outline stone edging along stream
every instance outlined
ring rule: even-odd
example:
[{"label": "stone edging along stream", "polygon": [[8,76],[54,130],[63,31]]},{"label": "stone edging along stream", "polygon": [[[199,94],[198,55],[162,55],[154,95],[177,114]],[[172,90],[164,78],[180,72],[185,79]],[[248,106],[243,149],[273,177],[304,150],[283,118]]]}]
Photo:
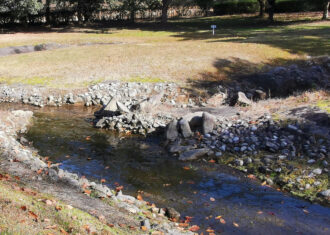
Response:
[{"label": "stone edging along stream", "polygon": [[[217,163],[225,164],[245,172],[252,178],[256,177],[269,185],[275,185],[300,197],[313,201],[329,204],[330,192],[328,183],[330,154],[329,128],[308,123],[301,123],[294,121],[276,121],[269,115],[258,116],[246,118],[240,117],[235,109],[227,106],[221,106],[226,95],[220,92],[207,100],[192,96],[184,89],[170,83],[135,83],[112,82],[93,85],[85,92],[70,93],[66,95],[52,94],[42,89],[26,89],[22,87],[14,87],[4,86],[0,87],[0,102],[20,102],[41,107],[45,105],[52,106],[59,106],[66,104],[102,105],[103,106],[95,115],[94,125],[99,128],[104,128],[130,134],[139,134],[146,135],[161,130],[166,132],[166,139],[165,144],[171,154],[184,161],[197,160],[205,160]],[[251,101],[246,98],[244,93],[240,92],[238,101],[248,106]],[[323,112],[326,122],[330,120],[329,115]],[[222,110],[213,106],[224,107]],[[314,109],[305,112],[313,113]]]},{"label": "stone edging along stream", "polygon": [[30,111],[15,110],[17,111],[0,111],[0,156],[2,160],[24,164],[26,166],[32,171],[37,173],[38,177],[45,179],[47,178],[53,182],[61,182],[72,187],[80,189],[84,193],[99,198],[108,198],[120,208],[125,210],[133,216],[144,212],[148,210],[152,211],[153,218],[146,218],[141,221],[141,226],[145,226],[147,230],[153,229],[166,234],[193,234],[187,226],[185,229],[179,227],[178,223],[169,221],[167,217],[174,221],[179,221],[180,214],[172,208],[168,208],[164,209],[153,206],[151,208],[147,201],[139,200],[131,196],[122,194],[121,189],[115,191],[102,184],[97,183],[90,181],[84,177],[80,177],[76,174],[60,169],[59,170],[58,164],[53,164],[50,162],[44,162],[40,156],[36,152],[29,148],[22,145],[17,139],[17,133],[24,133],[30,123],[34,113]]}]

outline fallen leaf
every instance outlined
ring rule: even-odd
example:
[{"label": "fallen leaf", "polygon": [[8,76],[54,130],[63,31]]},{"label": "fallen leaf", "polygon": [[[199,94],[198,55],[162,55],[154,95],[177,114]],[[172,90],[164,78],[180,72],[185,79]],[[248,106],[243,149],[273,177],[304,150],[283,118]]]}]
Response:
[{"label": "fallen leaf", "polygon": [[111,227],[110,228],[114,227],[114,224],[109,224],[108,222],[107,226]]},{"label": "fallen leaf", "polygon": [[27,207],[25,206],[21,206],[21,210],[26,211],[27,209]]},{"label": "fallen leaf", "polygon": [[213,233],[216,232],[212,229],[209,228],[205,231],[209,233]]},{"label": "fallen leaf", "polygon": [[147,231],[147,227],[145,226],[141,226],[141,230],[143,231]]},{"label": "fallen leaf", "polygon": [[199,226],[195,225],[194,225],[188,229],[190,230],[188,231],[195,232],[197,231],[201,228]]},{"label": "fallen leaf", "polygon": [[139,195],[138,193],[137,198],[139,201],[143,201],[143,198],[140,193]]},{"label": "fallen leaf", "polygon": [[28,212],[30,217],[31,217],[37,221],[38,217],[34,212],[30,211]]},{"label": "fallen leaf", "polygon": [[183,167],[184,170],[190,170],[191,168],[187,166]]},{"label": "fallen leaf", "polygon": [[101,179],[101,183],[105,183],[107,181],[105,179]]},{"label": "fallen leaf", "polygon": [[87,136],[86,139],[87,141],[91,140],[91,136]]},{"label": "fallen leaf", "polygon": [[226,224],[226,222],[222,217],[220,220],[220,223],[225,224]]},{"label": "fallen leaf", "polygon": [[217,220],[222,218],[222,216],[218,216],[214,218],[217,219]]},{"label": "fallen leaf", "polygon": [[39,169],[37,172],[37,174],[41,174],[43,170],[44,169]]},{"label": "fallen leaf", "polygon": [[265,180],[261,185],[261,186],[265,186],[267,183]]},{"label": "fallen leaf", "polygon": [[210,201],[214,202],[215,200],[215,198],[211,197],[210,196]]},{"label": "fallen leaf", "polygon": [[89,234],[90,230],[89,225],[83,225],[83,227]]},{"label": "fallen leaf", "polygon": [[191,201],[187,201],[187,203],[192,204],[194,203]]},{"label": "fallen leaf", "polygon": [[85,194],[90,195],[91,193],[91,191],[86,189],[84,191]]},{"label": "fallen leaf", "polygon": [[262,211],[258,211],[257,214],[263,214],[263,212]]},{"label": "fallen leaf", "polygon": [[190,225],[187,223],[179,223],[179,227],[188,227]]},{"label": "fallen leaf", "polygon": [[69,234],[62,228],[60,228],[60,231],[61,233],[67,235],[65,234]]},{"label": "fallen leaf", "polygon": [[233,224],[235,227],[239,227],[239,225],[237,223],[233,222]]},{"label": "fallen leaf", "polygon": [[16,176],[14,178],[19,181],[20,179],[20,177]]},{"label": "fallen leaf", "polygon": [[109,169],[111,167],[107,166],[106,165],[105,169]]},{"label": "fallen leaf", "polygon": [[217,162],[213,159],[212,159],[207,162],[211,163],[213,163]]},{"label": "fallen leaf", "polygon": [[62,210],[61,206],[57,206],[59,205],[55,206],[55,210],[58,211]]},{"label": "fallen leaf", "polygon": [[309,214],[309,211],[305,209],[303,209],[303,211],[305,214]]},{"label": "fallen leaf", "polygon": [[247,176],[248,178],[252,179],[256,179],[255,175],[251,174]]},{"label": "fallen leaf", "polygon": [[116,188],[117,193],[118,192],[122,190],[124,187],[123,186],[119,186],[117,187]]},{"label": "fallen leaf", "polygon": [[52,225],[45,227],[45,229],[56,229],[57,227],[57,225]]}]

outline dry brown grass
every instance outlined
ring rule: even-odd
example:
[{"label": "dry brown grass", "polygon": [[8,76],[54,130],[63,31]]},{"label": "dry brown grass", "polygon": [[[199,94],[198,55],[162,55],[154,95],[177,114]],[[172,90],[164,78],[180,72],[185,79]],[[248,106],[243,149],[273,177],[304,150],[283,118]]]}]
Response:
[{"label": "dry brown grass", "polygon": [[[315,46],[315,37],[322,37],[324,29],[330,26],[327,22],[307,23],[296,25],[269,27],[264,26],[249,28],[237,25],[242,19],[223,17],[225,18],[207,18],[207,22],[214,20],[228,24],[224,33],[215,38],[210,37],[210,32],[196,23],[196,28],[190,29],[189,33],[173,30],[161,31],[146,29],[124,30],[106,29],[99,33],[89,30],[78,29],[74,32],[60,33],[21,33],[2,35],[0,39],[0,47],[20,45],[32,45],[53,42],[69,45],[71,47],[55,50],[8,56],[0,58],[0,82],[13,83],[19,83],[61,88],[76,87],[84,87],[89,84],[107,80],[146,81],[156,82],[163,81],[171,81],[183,84],[190,80],[203,79],[208,73],[216,79],[222,78],[228,74],[227,67],[222,67],[220,72],[215,63],[220,60],[238,59],[261,67],[266,64],[274,64],[274,61],[287,61],[304,58],[306,54],[297,54],[287,49],[307,48],[307,42]],[[323,29],[313,38],[305,38],[301,44],[297,44],[295,38],[285,45],[285,40],[293,35],[295,29],[300,30],[304,35],[306,30]],[[121,42],[124,44],[81,46],[77,44]],[[324,38],[322,46],[327,49],[327,45]],[[273,35],[276,35],[276,43],[272,43]],[[201,24],[205,24],[204,19],[200,19]],[[184,24],[180,29],[185,30]],[[312,46],[309,50],[315,50]],[[189,22],[194,25],[195,21]]]}]

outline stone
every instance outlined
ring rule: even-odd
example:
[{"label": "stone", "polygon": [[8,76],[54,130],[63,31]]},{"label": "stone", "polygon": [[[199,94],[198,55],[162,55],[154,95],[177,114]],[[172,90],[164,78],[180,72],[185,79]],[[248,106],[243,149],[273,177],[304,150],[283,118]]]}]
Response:
[{"label": "stone", "polygon": [[238,166],[243,166],[244,164],[243,160],[239,159],[236,159],[235,161],[235,165]]},{"label": "stone", "polygon": [[209,133],[212,132],[216,123],[216,117],[213,115],[207,112],[203,112],[202,119],[202,130],[204,135]]},{"label": "stone", "polygon": [[122,113],[130,113],[130,111],[125,105],[118,101],[116,102],[118,110]]},{"label": "stone", "polygon": [[118,111],[117,105],[117,101],[114,97],[112,100],[111,98],[111,101],[105,106],[103,110],[106,111],[114,112]]},{"label": "stone", "polygon": [[253,95],[254,100],[265,100],[267,97],[267,95],[264,91],[260,90],[255,90],[254,94]]},{"label": "stone", "polygon": [[201,149],[196,149],[190,150],[185,152],[180,155],[179,160],[183,161],[187,161],[196,160],[206,155],[209,151],[209,149],[207,148],[203,148]]},{"label": "stone", "polygon": [[173,208],[169,207],[165,209],[165,216],[166,216],[171,219],[176,219],[174,220],[178,221],[180,220],[180,216],[181,216],[179,212],[178,212]]},{"label": "stone", "polygon": [[325,190],[319,193],[319,195],[323,197],[330,198],[330,189],[326,189],[328,190]]},{"label": "stone", "polygon": [[182,119],[179,121],[179,125],[181,133],[185,139],[186,138],[191,137],[193,134],[190,128],[190,126],[187,120],[186,119]]},{"label": "stone", "polygon": [[141,221],[141,226],[143,226],[147,229],[150,230],[151,228],[149,219],[144,219],[146,220]]},{"label": "stone", "polygon": [[246,97],[246,95],[242,92],[238,92],[238,98],[237,103],[241,105],[246,105],[244,106],[248,105],[251,105],[252,103],[252,101]]},{"label": "stone", "polygon": [[165,132],[166,138],[167,140],[174,141],[176,138],[177,140],[178,134],[179,136],[178,130],[177,128],[178,124],[177,120],[173,120],[173,121],[169,123],[166,129],[166,134]]},{"label": "stone", "polygon": [[318,168],[315,169],[311,172],[317,175],[321,175],[322,173],[322,169]]}]

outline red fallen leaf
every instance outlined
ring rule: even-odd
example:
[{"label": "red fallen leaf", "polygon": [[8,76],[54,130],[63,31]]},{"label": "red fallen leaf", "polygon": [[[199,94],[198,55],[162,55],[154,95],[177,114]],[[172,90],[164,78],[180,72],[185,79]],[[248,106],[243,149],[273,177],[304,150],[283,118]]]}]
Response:
[{"label": "red fallen leaf", "polygon": [[143,198],[140,193],[139,195],[138,193],[137,198],[139,201],[143,201]]},{"label": "red fallen leaf", "polygon": [[38,217],[34,212],[30,211],[28,212],[30,217],[31,217],[37,221],[38,219]]},{"label": "red fallen leaf", "polygon": [[47,155],[44,159],[44,161],[48,161],[49,157]]},{"label": "red fallen leaf", "polygon": [[212,159],[207,162],[211,163],[213,163],[217,162],[213,159]]},{"label": "red fallen leaf", "polygon": [[117,182],[115,182],[114,184],[115,186],[119,186],[121,185]]},{"label": "red fallen leaf", "polygon": [[184,170],[190,170],[191,168],[187,166],[183,167]]},{"label": "red fallen leaf", "polygon": [[43,170],[44,169],[39,169],[37,172],[37,174],[41,174]]},{"label": "red fallen leaf", "polygon": [[189,216],[185,216],[185,222],[192,222],[190,221],[194,218],[190,216]]},{"label": "red fallen leaf", "polygon": [[110,224],[108,223],[107,225],[108,227],[113,228],[114,226],[114,224]]},{"label": "red fallen leaf", "polygon": [[55,210],[58,211],[62,210],[63,209],[59,206],[55,206]]},{"label": "red fallen leaf", "polygon": [[199,226],[195,225],[194,225],[188,229],[190,230],[188,231],[195,232],[197,231],[201,228]]},{"label": "red fallen leaf", "polygon": [[27,209],[27,207],[25,206],[21,206],[21,210],[26,211]]},{"label": "red fallen leaf", "polygon": [[104,183],[107,181],[105,179],[100,179],[102,180],[99,182]]},{"label": "red fallen leaf", "polygon": [[221,217],[219,221],[221,222],[219,223],[226,224],[226,221],[222,218]]},{"label": "red fallen leaf", "polygon": [[117,224],[121,227],[126,227],[126,225],[124,224]]},{"label": "red fallen leaf", "polygon": [[14,162],[21,162],[19,160],[15,158],[13,161]]},{"label": "red fallen leaf", "polygon": [[87,136],[86,139],[87,141],[91,140],[91,136]]},{"label": "red fallen leaf", "polygon": [[48,168],[50,168],[52,163],[51,161],[47,161]]},{"label": "red fallen leaf", "polygon": [[131,230],[135,230],[137,229],[133,226],[129,226],[129,229]]},{"label": "red fallen leaf", "polygon": [[187,201],[187,203],[192,204],[194,203],[191,201]]},{"label": "red fallen leaf", "polygon": [[235,227],[239,227],[239,224],[235,223],[234,221],[233,224]]}]

